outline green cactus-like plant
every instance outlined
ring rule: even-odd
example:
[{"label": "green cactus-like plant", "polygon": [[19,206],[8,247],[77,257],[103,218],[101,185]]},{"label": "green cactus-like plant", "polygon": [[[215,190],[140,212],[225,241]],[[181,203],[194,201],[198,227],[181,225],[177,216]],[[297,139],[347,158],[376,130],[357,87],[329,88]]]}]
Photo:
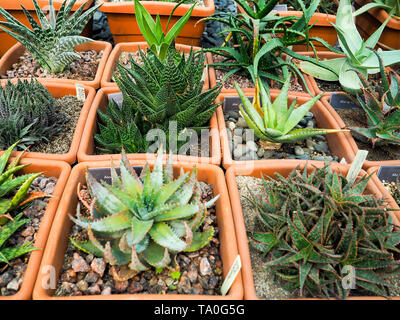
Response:
[{"label": "green cactus-like plant", "polygon": [[29,189],[34,179],[41,175],[41,173],[36,173],[26,174],[14,177],[14,174],[28,165],[18,165],[20,159],[23,155],[23,152],[12,162],[7,166],[12,151],[18,143],[18,142],[9,147],[0,157],[0,227],[7,219],[12,219],[11,211],[35,199],[49,196],[43,192],[29,192]]},{"label": "green cactus-like plant", "polygon": [[350,293],[349,287],[341,285],[347,270],[354,268],[354,280],[356,289],[382,296],[389,296],[388,288],[391,286],[386,279],[399,273],[399,263],[394,257],[400,252],[397,246],[400,242],[400,232],[395,230],[392,219],[384,205],[384,199],[378,199],[372,194],[365,194],[366,186],[372,175],[364,176],[351,183],[339,172],[327,165],[308,172],[306,166],[303,172],[297,167],[286,178],[276,173],[276,179],[263,179],[263,197],[250,199],[257,212],[260,229],[253,233],[252,244],[268,258],[263,267],[272,269],[274,274],[284,282],[287,290],[299,290],[300,296],[335,297],[346,298]]},{"label": "green cactus-like plant", "polygon": [[277,98],[271,103],[270,97],[266,89],[259,78],[257,79],[255,91],[255,98],[252,104],[236,82],[234,84],[242,102],[239,106],[239,108],[250,129],[253,129],[256,136],[263,140],[279,143],[289,143],[308,138],[314,136],[343,131],[335,129],[294,129],[307,113],[319,99],[323,93],[320,94],[300,106],[296,107],[296,100],[288,107],[288,94],[290,82],[290,77],[288,77],[285,82]]},{"label": "green cactus-like plant", "polygon": [[0,7],[0,14],[4,17],[6,21],[0,21],[0,28],[20,42],[34,57],[40,64],[44,68],[53,73],[63,72],[66,67],[74,60],[81,58],[74,50],[74,46],[93,41],[92,39],[80,35],[83,29],[95,12],[102,4],[97,4],[83,13],[86,3],[82,4],[71,16],[71,12],[76,0],[64,0],[56,16],[53,0],[49,0],[49,19],[45,14],[38,4],[37,0],[33,0],[39,24],[28,11],[21,5],[22,9],[32,28],[32,30],[25,26],[4,9]]},{"label": "green cactus-like plant", "polygon": [[29,219],[21,219],[24,214],[20,213],[11,220],[9,220],[6,224],[1,227],[0,232],[0,262],[8,264],[9,262],[18,257],[35,250],[39,250],[39,248],[33,247],[31,245],[32,242],[25,243],[21,246],[12,248],[5,245],[7,241],[14,233],[18,229],[25,224],[31,220]]},{"label": "green cactus-like plant", "polygon": [[206,216],[207,208],[214,204],[218,196],[206,203],[201,203],[201,194],[196,175],[196,168],[190,173],[181,172],[181,176],[174,181],[171,157],[164,168],[162,162],[162,153],[161,149],[151,172],[147,163],[143,168],[139,177],[132,168],[123,152],[120,162],[121,178],[116,172],[115,167],[111,167],[112,184],[100,183],[88,172],[86,176],[88,189],[92,200],[90,206],[86,201],[82,201],[90,212],[90,217],[81,216],[79,204],[76,217],[70,217],[77,225],[87,230],[89,240],[81,241],[71,240],[74,245],[85,252],[104,257],[111,266],[125,266],[134,274],[151,268],[162,268],[168,266],[172,260],[171,255],[184,251],[196,251],[206,245],[212,238],[214,231],[212,227],[206,230],[199,231]]},{"label": "green cactus-like plant", "polygon": [[28,146],[44,141],[49,141],[53,136],[57,134],[64,128],[65,120],[64,115],[57,110],[55,100],[47,89],[41,83],[36,80],[18,80],[17,84],[14,84],[9,81],[4,88],[0,87],[0,149],[4,149],[8,147],[18,140],[17,148],[24,149]]}]

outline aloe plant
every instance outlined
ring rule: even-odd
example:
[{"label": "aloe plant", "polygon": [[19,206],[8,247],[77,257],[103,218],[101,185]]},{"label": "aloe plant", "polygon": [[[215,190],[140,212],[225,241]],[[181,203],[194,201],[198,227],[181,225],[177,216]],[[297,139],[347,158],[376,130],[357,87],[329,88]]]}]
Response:
[{"label": "aloe plant", "polygon": [[168,49],[185,25],[189,19],[196,3],[192,5],[190,9],[177,21],[171,29],[167,32],[170,22],[174,12],[185,0],[180,0],[171,12],[164,32],[161,25],[160,16],[157,14],[155,23],[150,14],[140,2],[139,0],[135,0],[135,15],[138,26],[150,48],[159,58],[159,59],[163,61],[167,58]]},{"label": "aloe plant", "polygon": [[360,74],[359,74],[362,85],[362,89],[363,95],[358,95],[357,100],[365,112],[368,123],[367,128],[357,127],[350,127],[348,128],[367,138],[371,141],[373,146],[385,144],[400,144],[400,88],[400,76],[390,69],[385,71],[382,60],[379,57],[381,82],[371,83]]},{"label": "aloe plant", "polygon": [[255,96],[252,104],[235,81],[235,87],[240,97],[242,102],[239,106],[241,113],[248,125],[250,129],[253,129],[256,136],[263,140],[280,143],[289,143],[304,139],[317,135],[321,135],[329,133],[340,132],[344,130],[330,129],[294,129],[307,113],[319,99],[323,93],[321,93],[298,107],[295,99],[288,109],[287,103],[290,80],[290,76],[285,82],[279,94],[275,100],[271,102],[269,94],[259,79],[256,81]]},{"label": "aloe plant", "polygon": [[[333,24],[337,33],[340,46],[346,56],[319,62],[320,66],[304,61],[299,64],[302,71],[313,76],[318,79],[328,81],[339,81],[343,89],[350,93],[359,93],[361,90],[361,82],[355,71],[360,72],[365,78],[370,74],[375,74],[379,72],[379,63],[378,58],[374,53],[374,49],[389,19],[386,20],[368,39],[364,41],[357,30],[354,20],[350,0],[341,0],[338,9],[336,17],[336,24]],[[389,66],[400,62],[400,50],[384,51],[378,49],[377,53],[383,62],[384,66]],[[333,71],[325,68],[327,67],[333,69]]]},{"label": "aloe plant", "polygon": [[4,17],[6,21],[0,21],[0,28],[20,42],[34,57],[40,64],[44,68],[53,73],[58,73],[63,71],[72,61],[81,58],[74,50],[74,47],[81,44],[94,41],[91,39],[80,35],[83,29],[95,12],[102,4],[97,4],[82,14],[86,3],[83,4],[70,16],[72,8],[77,0],[64,0],[56,16],[53,0],[49,0],[49,19],[39,6],[37,0],[32,0],[39,20],[39,24],[30,13],[21,5],[23,11],[32,28],[32,30],[24,25],[4,9],[0,7],[0,14]]},{"label": "aloe plant", "polygon": [[263,267],[272,269],[273,273],[284,282],[285,289],[298,291],[300,296],[347,298],[351,292],[349,287],[342,286],[346,270],[353,268],[355,288],[363,292],[388,297],[391,284],[386,280],[400,272],[399,261],[395,258],[400,251],[397,247],[400,242],[400,231],[396,230],[392,219],[384,205],[383,199],[378,199],[372,194],[366,194],[366,186],[372,175],[362,177],[354,182],[350,182],[342,175],[327,165],[322,168],[316,168],[308,173],[307,166],[302,170],[295,168],[286,178],[276,173],[276,180],[271,178],[263,179],[263,193],[259,198],[254,197],[250,199],[257,212],[259,229],[253,233],[252,243],[266,258]]},{"label": "aloe plant", "polygon": [[359,8],[354,14],[356,16],[361,14],[371,9],[376,8],[382,8],[387,11],[390,15],[395,15],[398,19],[400,16],[400,1],[398,0],[374,0]]},{"label": "aloe plant", "polygon": [[83,202],[90,213],[90,217],[85,217],[80,214],[80,207],[78,206],[76,218],[70,217],[76,224],[87,230],[89,240],[84,242],[71,240],[76,247],[86,252],[105,258],[108,263],[113,266],[124,266],[130,269],[132,275],[150,268],[162,268],[167,266],[172,262],[171,255],[184,251],[196,251],[208,244],[214,233],[213,227],[203,231],[198,230],[206,217],[207,209],[217,201],[218,196],[206,203],[201,203],[201,191],[197,178],[197,170],[181,174],[179,178],[174,181],[171,155],[166,166],[162,164],[163,153],[161,148],[151,172],[147,163],[143,168],[140,176],[132,169],[124,152],[120,161],[121,179],[117,174],[115,168],[111,167],[112,184],[100,183],[88,172],[86,176],[87,184],[92,200],[91,206],[84,199]]}]

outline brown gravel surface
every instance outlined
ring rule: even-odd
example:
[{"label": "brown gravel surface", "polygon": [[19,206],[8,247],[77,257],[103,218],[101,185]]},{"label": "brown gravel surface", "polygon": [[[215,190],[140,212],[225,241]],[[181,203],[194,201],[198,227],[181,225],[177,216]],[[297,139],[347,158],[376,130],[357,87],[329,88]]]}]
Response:
[{"label": "brown gravel surface", "polygon": [[53,74],[41,67],[31,54],[27,51],[20,57],[18,61],[12,65],[11,69],[6,72],[6,75],[1,75],[1,79],[26,78],[52,78],[67,79],[85,81],[91,81],[95,79],[98,66],[104,51],[87,50],[89,51],[77,52],[81,57],[80,59],[74,61],[61,73]]},{"label": "brown gravel surface", "polygon": [[[215,209],[211,208],[203,226],[206,229],[213,225],[215,232],[214,236],[208,245],[196,252],[178,253],[176,260],[179,266],[180,276],[174,278],[172,272],[177,269],[165,268],[159,273],[154,270],[143,271],[127,281],[114,281],[110,267],[103,258],[98,258],[78,250],[69,243],[66,253],[62,272],[55,295],[60,296],[100,295],[121,294],[188,294],[219,295],[222,282],[222,262],[220,258],[218,232]],[[204,202],[212,198],[212,191],[211,186],[201,183],[203,190],[203,196]],[[86,237],[85,231],[75,225],[72,229],[71,236],[79,239]]]}]

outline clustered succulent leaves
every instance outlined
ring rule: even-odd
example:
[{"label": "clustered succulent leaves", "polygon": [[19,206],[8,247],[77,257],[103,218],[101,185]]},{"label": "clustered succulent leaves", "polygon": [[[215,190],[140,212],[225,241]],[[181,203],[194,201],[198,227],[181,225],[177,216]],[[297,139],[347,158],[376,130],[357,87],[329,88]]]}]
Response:
[{"label": "clustered succulent leaves", "polygon": [[24,149],[28,146],[43,141],[47,141],[53,136],[59,133],[64,126],[65,120],[64,115],[57,110],[55,100],[46,88],[41,83],[36,80],[18,80],[17,85],[9,81],[4,88],[0,86],[0,149],[4,149],[8,147],[18,140],[17,148]]},{"label": "clustered succulent leaves", "polygon": [[373,146],[385,144],[400,144],[400,109],[400,92],[399,88],[400,84],[400,76],[394,72],[391,68],[384,69],[382,61],[379,57],[380,67],[381,82],[373,82],[369,83],[361,74],[359,74],[362,85],[362,91],[363,95],[357,95],[357,100],[365,112],[368,125],[365,127],[348,127],[353,131],[365,137],[370,140]]},{"label": "clustered succulent leaves", "polygon": [[263,197],[251,199],[257,214],[260,230],[253,233],[253,246],[264,253],[267,259],[263,267],[272,268],[275,275],[281,279],[289,290],[299,290],[300,296],[331,297],[347,298],[350,291],[341,285],[349,265],[354,268],[356,289],[382,296],[388,296],[389,284],[386,279],[399,273],[399,262],[393,257],[399,253],[397,246],[400,242],[400,231],[395,231],[392,218],[385,207],[382,199],[378,199],[373,195],[365,194],[366,186],[372,175],[362,177],[351,183],[339,172],[327,165],[322,168],[316,168],[307,172],[307,165],[301,173],[300,167],[295,169],[286,178],[276,173],[276,179],[263,179]]},{"label": "clustered succulent leaves", "polygon": [[[307,45],[316,53],[315,43],[319,43],[333,51],[338,52],[325,41],[317,37],[311,37],[309,33],[310,29],[309,22],[319,4],[319,0],[315,0],[306,8],[302,0],[298,1],[302,8],[304,14],[300,17],[291,16],[281,17],[272,12],[278,0],[250,1],[254,6],[250,6],[243,0],[234,0],[244,9],[245,14],[233,15],[229,13],[219,13],[212,17],[204,19],[218,21],[227,27],[220,34],[228,34],[222,46],[204,50],[222,57],[221,61],[212,63],[216,68],[227,72],[223,80],[234,74],[250,78],[254,81],[259,77],[264,81],[268,79],[283,84],[286,78],[292,73],[307,86],[306,82],[297,65],[288,58],[292,58],[307,61],[311,64],[320,65],[316,59],[296,53],[290,48],[295,45]],[[332,69],[328,66],[323,68]],[[287,55],[285,59],[283,53]]]},{"label": "clustered succulent leaves", "polygon": [[[378,56],[374,53],[374,49],[389,19],[386,20],[365,42],[358,31],[354,21],[350,0],[341,0],[338,8],[335,27],[338,37],[339,43],[346,57],[335,58],[324,61],[320,61],[319,65],[309,63],[308,61],[303,61],[299,64],[302,71],[315,77],[315,78],[327,81],[339,81],[343,89],[350,93],[359,93],[361,90],[361,82],[356,72],[361,73],[366,79],[369,74],[375,74],[379,72],[379,61],[378,57],[382,59],[384,66],[390,66],[400,62],[400,50],[383,51],[380,49],[377,50]],[[326,67],[333,69],[329,71]]]},{"label": "clustered succulent leaves", "polygon": [[21,5],[22,9],[32,28],[32,29],[25,26],[4,9],[0,7],[0,14],[4,17],[6,21],[0,21],[0,28],[20,42],[33,56],[39,63],[44,68],[53,73],[63,72],[66,67],[73,61],[81,57],[74,51],[74,47],[81,44],[94,41],[89,38],[80,36],[83,29],[95,12],[102,4],[98,4],[83,12],[86,3],[82,4],[75,12],[71,14],[71,10],[77,0],[64,0],[56,16],[53,0],[49,0],[49,19],[45,14],[38,4],[37,0],[33,0],[39,23],[33,18],[30,12]]},{"label": "clustered succulent leaves", "polygon": [[0,227],[8,219],[12,219],[11,212],[15,209],[24,205],[35,199],[49,196],[45,193],[41,192],[29,192],[29,189],[34,179],[41,175],[41,173],[34,173],[26,174],[15,177],[14,175],[28,165],[19,165],[19,162],[24,153],[22,152],[14,161],[7,165],[12,151],[19,142],[16,142],[6,150],[0,157]]},{"label": "clustered succulent leaves", "polygon": [[192,50],[186,59],[184,52],[181,56],[171,45],[166,61],[162,62],[151,50],[147,50],[146,54],[140,50],[140,54],[144,65],[137,64],[131,56],[130,60],[131,68],[118,65],[119,75],[115,79],[123,95],[122,107],[118,107],[114,102],[110,102],[109,109],[106,113],[98,112],[100,120],[99,131],[96,140],[103,151],[116,151],[121,152],[121,147],[136,152],[146,152],[147,143],[145,137],[150,129],[161,129],[164,133],[168,132],[172,121],[176,121],[177,133],[178,138],[184,129],[192,129],[198,132],[207,124],[219,105],[215,101],[222,87],[218,86],[202,92],[204,83],[203,78],[205,55],[201,54],[196,55]]},{"label": "clustered succulent leaves", "polygon": [[72,241],[77,248],[100,257],[104,257],[110,265],[115,266],[127,267],[132,276],[137,273],[152,268],[163,268],[169,266],[177,253],[184,251],[196,251],[208,244],[214,233],[214,228],[200,230],[207,213],[207,208],[211,207],[217,200],[218,196],[205,203],[201,201],[201,191],[197,177],[196,168],[191,172],[182,172],[178,179],[173,179],[173,168],[170,160],[164,168],[162,162],[163,154],[160,150],[152,172],[147,164],[143,167],[140,177],[130,165],[124,152],[120,161],[120,178],[112,165],[111,170],[112,184],[110,185],[103,181],[99,183],[88,171],[86,179],[92,202],[82,201],[90,213],[88,217],[81,215],[79,204],[76,218],[71,216],[72,221],[88,231],[88,241]]},{"label": "clustered succulent leaves", "polygon": [[256,84],[255,97],[252,104],[236,82],[235,87],[240,97],[242,102],[239,106],[241,113],[250,129],[253,129],[256,136],[263,140],[279,143],[289,143],[308,138],[317,135],[321,135],[329,133],[333,133],[343,131],[336,129],[294,129],[307,113],[319,99],[323,93],[320,94],[306,102],[301,106],[297,106],[297,98],[293,101],[288,109],[288,94],[290,82],[290,76],[285,82],[279,94],[275,100],[271,102],[270,97],[266,89],[259,79]]}]

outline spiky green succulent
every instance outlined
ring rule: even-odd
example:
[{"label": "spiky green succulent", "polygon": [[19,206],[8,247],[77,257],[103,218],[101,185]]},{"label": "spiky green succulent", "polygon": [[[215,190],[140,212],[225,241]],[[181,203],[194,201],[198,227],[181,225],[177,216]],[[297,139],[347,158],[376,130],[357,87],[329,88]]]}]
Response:
[{"label": "spiky green succulent", "polygon": [[7,241],[19,228],[31,220],[29,219],[21,219],[24,214],[20,213],[11,220],[9,220],[6,224],[1,227],[0,232],[0,262],[8,264],[9,262],[18,257],[35,250],[39,250],[39,248],[32,247],[31,244],[32,242],[25,243],[17,247],[7,247]]},{"label": "spiky green succulent", "polygon": [[365,137],[371,141],[373,146],[385,144],[400,144],[400,92],[399,88],[400,84],[400,76],[390,69],[385,71],[382,60],[378,55],[380,68],[381,82],[370,82],[360,74],[359,74],[362,85],[362,89],[363,95],[357,95],[357,99],[365,113],[368,125],[367,127],[348,127],[353,131]]},{"label": "spiky green succulent", "polygon": [[49,141],[50,138],[60,132],[64,126],[65,119],[64,115],[57,110],[55,100],[47,89],[39,81],[33,80],[18,80],[17,85],[9,82],[4,87],[0,87],[0,149],[4,149],[8,147],[18,140],[17,148],[24,149],[28,146],[43,141]]},{"label": "spiky green succulent", "polygon": [[[374,53],[374,49],[385,27],[389,20],[389,17],[365,42],[358,31],[354,21],[350,0],[340,0],[336,18],[335,28],[338,36],[339,43],[346,57],[330,59],[325,61],[321,61],[319,66],[303,60],[300,64],[302,71],[315,77],[315,78],[327,81],[338,81],[344,90],[352,94],[361,92],[361,82],[354,69],[366,77],[370,74],[375,74],[379,72],[379,59]],[[383,51],[379,48],[377,52],[386,67],[400,63],[400,50]],[[328,70],[321,67],[329,67],[334,70]]]},{"label": "spiky green succulent", "polygon": [[112,165],[111,170],[112,184],[97,182],[88,170],[86,177],[87,185],[92,201],[90,205],[84,201],[91,216],[82,216],[78,205],[77,216],[70,218],[79,226],[87,230],[88,234],[88,241],[80,242],[72,239],[72,243],[78,248],[84,251],[106,259],[111,266],[127,266],[134,274],[151,268],[162,268],[168,266],[172,260],[172,256],[183,251],[196,251],[208,244],[214,233],[213,227],[199,232],[207,213],[206,209],[214,204],[218,196],[206,203],[201,202],[201,190],[198,182],[196,168],[190,173],[181,171],[181,176],[177,179],[173,179],[173,168],[170,160],[164,168],[162,162],[162,154],[160,150],[152,172],[147,163],[143,168],[139,177],[132,168],[124,153],[120,162],[120,178]]},{"label": "spiky green succulent", "polygon": [[42,67],[53,73],[57,73],[61,72],[73,61],[81,57],[74,51],[74,47],[81,44],[93,41],[89,38],[80,36],[83,29],[95,12],[102,4],[98,4],[87,10],[83,13],[86,3],[82,4],[71,16],[71,12],[76,0],[64,0],[56,16],[53,0],[49,0],[49,19],[39,6],[36,0],[32,0],[34,4],[39,24],[28,11],[21,5],[22,9],[32,28],[32,30],[25,26],[4,9],[0,7],[0,14],[4,17],[6,21],[0,21],[0,28],[20,42],[34,57]]},{"label": "spiky green succulent", "polygon": [[266,256],[265,268],[272,268],[274,274],[284,282],[287,290],[299,290],[300,296],[327,297],[336,297],[345,298],[352,292],[341,283],[346,280],[346,269],[354,268],[355,286],[360,294],[370,293],[381,296],[388,296],[388,278],[399,273],[399,263],[395,257],[399,252],[397,246],[400,242],[400,232],[395,230],[392,218],[385,207],[382,199],[378,199],[372,194],[365,194],[366,186],[372,175],[364,176],[351,183],[339,172],[327,165],[307,172],[307,165],[302,173],[299,168],[294,169],[286,178],[276,173],[276,179],[263,179],[263,197],[251,199],[258,216],[259,228],[252,236],[252,244]]},{"label": "spiky green succulent", "polygon": [[130,69],[119,64],[118,68],[120,75],[116,77],[116,81],[123,94],[124,99],[135,111],[140,113],[153,127],[157,127],[168,131],[169,121],[177,121],[178,131],[188,128],[198,129],[206,124],[210,119],[219,105],[215,100],[222,88],[220,85],[202,92],[204,83],[202,79],[204,70],[205,54],[195,54],[192,49],[187,59],[183,52],[180,59],[176,59],[176,52],[173,47],[168,53],[166,61],[162,62],[151,50],[147,50],[146,56],[140,49],[140,54],[144,65],[140,65],[130,58]]},{"label": "spiky green succulent", "polygon": [[11,155],[12,151],[18,143],[17,141],[5,151],[0,157],[0,226],[5,223],[6,218],[12,218],[11,211],[35,199],[49,196],[45,193],[41,192],[29,192],[29,189],[34,179],[41,175],[41,173],[35,173],[20,175],[16,177],[14,175],[19,171],[29,165],[18,165],[20,158],[24,155],[21,153],[14,161],[7,165]]},{"label": "spiky green succulent", "polygon": [[250,129],[253,129],[256,136],[263,140],[280,143],[289,143],[308,138],[316,135],[320,135],[343,131],[334,129],[294,129],[307,113],[319,99],[323,93],[320,94],[300,106],[296,105],[297,100],[294,100],[288,110],[288,94],[290,82],[290,77],[288,77],[285,82],[277,98],[271,103],[270,97],[260,79],[257,79],[255,93],[255,98],[252,104],[243,92],[237,83],[234,84],[242,102],[239,106],[242,115],[246,121]]}]

